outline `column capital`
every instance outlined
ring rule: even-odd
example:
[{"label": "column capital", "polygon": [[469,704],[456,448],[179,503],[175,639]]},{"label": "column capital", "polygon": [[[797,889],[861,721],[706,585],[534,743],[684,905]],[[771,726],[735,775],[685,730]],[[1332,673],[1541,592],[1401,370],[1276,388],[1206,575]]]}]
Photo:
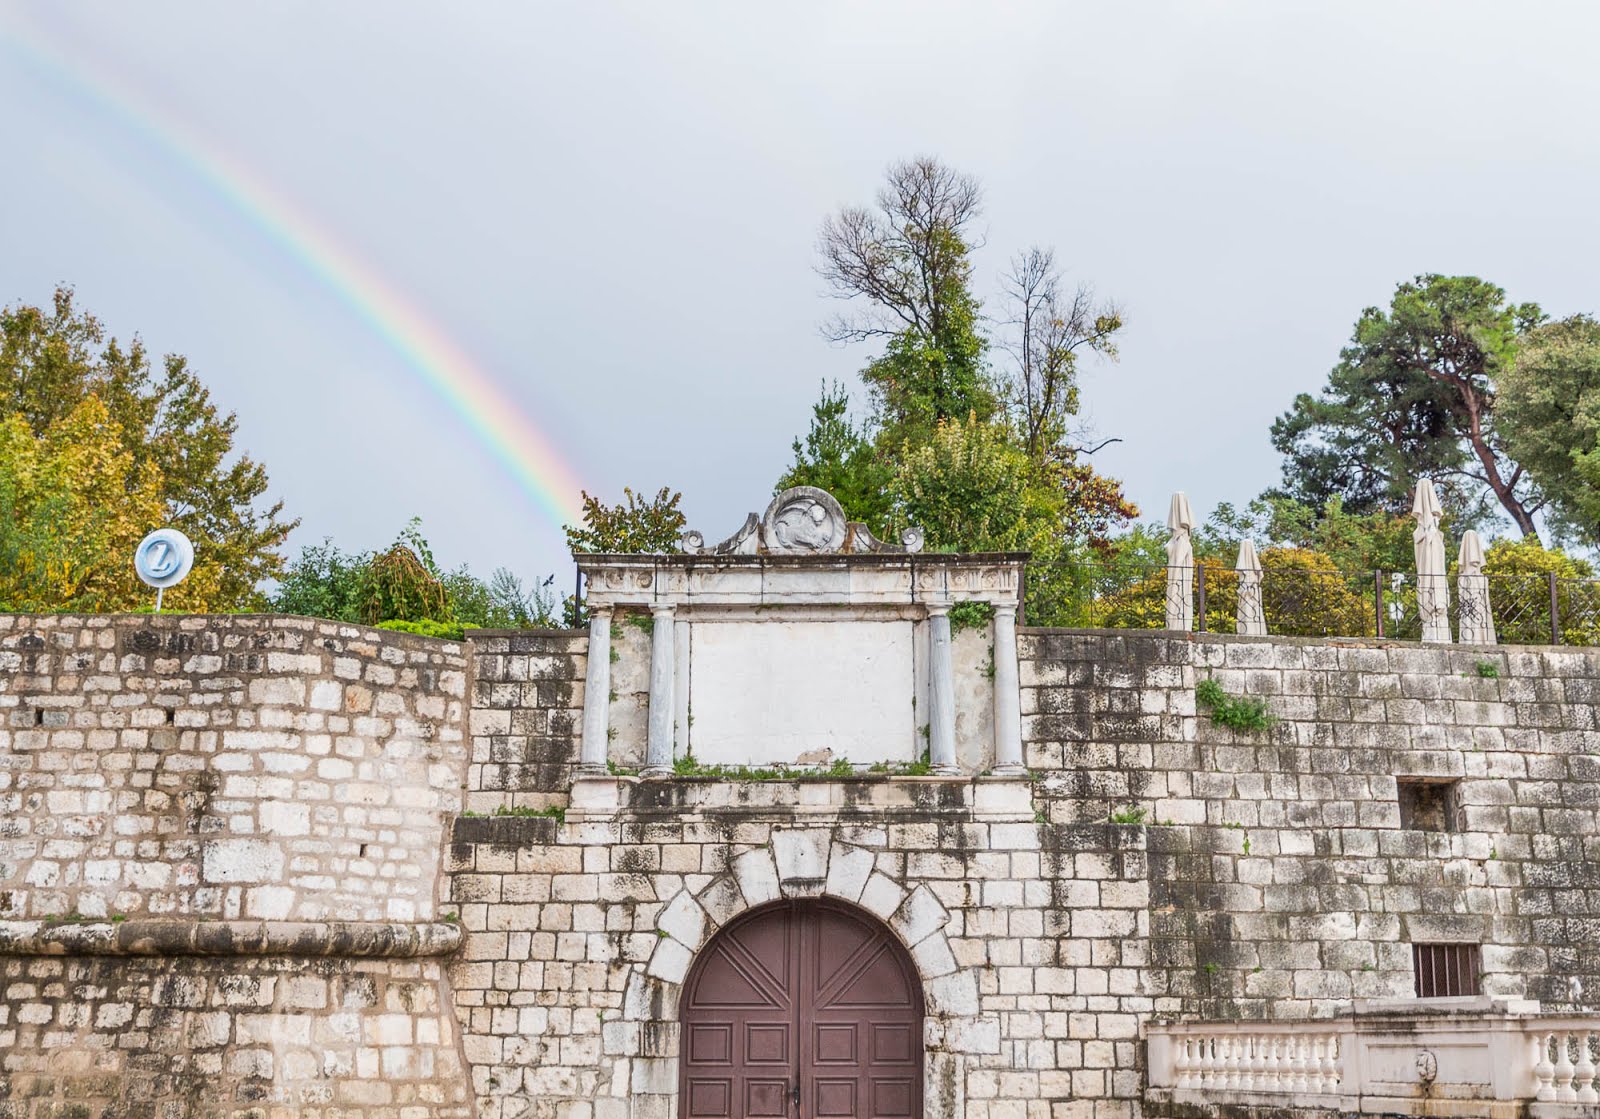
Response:
[{"label": "column capital", "polygon": [[1015,603],[992,603],[991,605],[993,610],[996,615],[1015,615],[1018,611],[1018,605]]},{"label": "column capital", "polygon": [[612,615],[615,608],[613,604],[605,603],[607,604],[598,604],[591,606],[585,606],[592,618],[599,617],[603,618]]},{"label": "column capital", "polygon": [[674,615],[676,608],[675,604],[651,604],[650,609],[653,616]]},{"label": "column capital", "polygon": [[949,613],[952,603],[924,603],[927,614],[931,617],[945,615]]}]

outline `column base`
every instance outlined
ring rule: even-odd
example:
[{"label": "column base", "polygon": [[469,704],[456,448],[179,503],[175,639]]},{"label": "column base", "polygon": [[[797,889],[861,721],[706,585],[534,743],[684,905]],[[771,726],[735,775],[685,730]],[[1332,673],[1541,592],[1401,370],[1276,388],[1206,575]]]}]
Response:
[{"label": "column base", "polygon": [[669,776],[673,773],[672,767],[663,765],[647,765],[640,770],[640,776],[649,778]]},{"label": "column base", "polygon": [[578,813],[613,814],[619,809],[621,801],[621,781],[606,774],[596,777],[581,777],[574,782],[570,795],[569,810]]},{"label": "column base", "polygon": [[1024,777],[1028,774],[1027,768],[1019,764],[997,765],[992,771],[993,775],[1005,777]]},{"label": "column base", "polygon": [[935,776],[949,777],[962,775],[960,769],[954,765],[932,765],[930,771]]}]

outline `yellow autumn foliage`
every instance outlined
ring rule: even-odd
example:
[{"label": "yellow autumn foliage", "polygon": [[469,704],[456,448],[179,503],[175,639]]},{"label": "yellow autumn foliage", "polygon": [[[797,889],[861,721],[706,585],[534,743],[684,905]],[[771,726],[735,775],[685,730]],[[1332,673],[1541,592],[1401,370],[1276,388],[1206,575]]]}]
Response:
[{"label": "yellow autumn foliage", "polygon": [[[160,478],[152,467],[136,468],[124,446],[120,429],[98,397],[90,395],[36,436],[22,414],[0,419],[0,608],[16,611],[126,611],[148,604],[153,595],[137,580],[132,563],[134,546],[148,531],[163,524],[164,508],[160,495]],[[179,608],[203,608],[204,586],[172,599]]]}]

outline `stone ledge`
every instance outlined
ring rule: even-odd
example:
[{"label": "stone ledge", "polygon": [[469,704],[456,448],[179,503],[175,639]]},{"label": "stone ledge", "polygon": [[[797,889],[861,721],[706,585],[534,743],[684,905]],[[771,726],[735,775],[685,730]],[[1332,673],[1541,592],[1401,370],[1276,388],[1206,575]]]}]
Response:
[{"label": "stone ledge", "polygon": [[521,848],[554,844],[557,840],[560,821],[550,816],[458,816],[452,826],[450,840],[451,844],[484,844],[498,847]]},{"label": "stone ledge", "polygon": [[410,958],[443,956],[454,952],[463,940],[460,927],[446,923],[242,921],[208,921],[156,918],[115,922],[51,923],[36,921],[0,921],[0,956],[283,956],[367,958]]},{"label": "stone ledge", "polygon": [[854,777],[800,776],[774,780],[740,781],[714,777],[673,777],[649,779],[624,779],[619,782],[619,813],[633,815],[664,815],[688,820],[702,813],[848,814],[861,811],[887,820],[904,814],[919,815],[950,813],[993,819],[1033,819],[1032,783],[1025,778],[956,776],[912,776],[863,774]]}]

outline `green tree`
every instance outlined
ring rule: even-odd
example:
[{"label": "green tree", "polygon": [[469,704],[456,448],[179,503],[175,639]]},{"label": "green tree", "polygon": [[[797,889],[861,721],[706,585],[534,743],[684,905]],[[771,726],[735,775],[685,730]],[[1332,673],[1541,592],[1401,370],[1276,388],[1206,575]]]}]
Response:
[{"label": "green tree", "polygon": [[363,569],[357,592],[359,620],[371,625],[389,621],[417,621],[456,622],[455,614],[443,576],[434,559],[431,548],[422,533],[420,519],[413,518],[390,547],[372,556]]},{"label": "green tree", "polygon": [[344,552],[326,537],[320,544],[304,546],[297,557],[288,563],[278,582],[277,589],[269,596],[270,608],[275,612],[354,622],[361,621],[362,581],[373,554]]},{"label": "green tree", "polygon": [[554,625],[553,575],[530,585],[505,568],[496,568],[488,581],[481,580],[465,565],[450,571],[440,571],[417,518],[412,519],[389,548],[381,552],[345,552],[330,540],[304,548],[287,567],[269,603],[274,611],[377,625],[394,622],[436,624],[420,632],[460,636],[442,631],[466,628],[528,628]]},{"label": "green tree", "polygon": [[1497,408],[1509,452],[1523,465],[1551,501],[1551,520],[1558,531],[1591,546],[1600,545],[1600,322],[1584,314],[1538,327],[1527,336],[1514,361],[1501,373]]},{"label": "green tree", "polygon": [[[877,341],[884,347],[861,371],[874,408],[865,425],[852,421],[843,387],[825,388],[804,441],[795,441],[795,460],[778,485],[810,484],[832,491],[850,515],[876,527],[919,523],[933,546],[963,550],[1023,546],[1056,555],[1068,540],[1102,543],[1108,531],[1137,513],[1114,480],[1098,475],[1070,439],[1078,405],[1077,360],[1086,351],[1113,357],[1122,315],[1113,305],[1098,302],[1086,288],[1066,297],[1052,253],[1032,249],[1012,263],[998,349],[1012,358],[1015,370],[999,374],[987,360],[994,347],[972,279],[973,226],[982,209],[978,182],[928,157],[891,165],[874,210],[847,206],[824,222],[819,240],[820,268],[835,297],[852,303],[852,313],[832,320],[824,332],[835,343]],[[975,512],[960,516],[963,501]]]},{"label": "green tree", "polygon": [[479,579],[463,566],[445,574],[443,578],[456,619],[466,628],[517,629],[555,625],[554,574],[529,584],[505,567],[496,568],[487,581]]},{"label": "green tree", "polygon": [[820,235],[821,273],[835,297],[856,304],[855,312],[838,317],[824,329],[830,339],[839,343],[876,339],[885,343],[884,352],[861,372],[876,405],[877,423],[890,445],[925,439],[939,421],[974,414],[985,421],[997,411],[1000,402],[983,363],[987,342],[978,329],[979,303],[971,290],[971,225],[982,212],[982,195],[978,182],[928,157],[891,164],[875,210],[847,206],[825,220]]},{"label": "green tree", "polygon": [[625,486],[623,503],[609,507],[585,490],[582,494],[583,522],[581,526],[568,526],[564,529],[569,547],[573,552],[635,554],[661,554],[677,551],[686,522],[679,506],[682,494],[664,486],[653,498],[643,498]]},{"label": "green tree", "polygon": [[896,528],[913,525],[923,528],[931,551],[1054,551],[1059,539],[1061,497],[1059,491],[1035,477],[1035,466],[1003,427],[985,423],[972,416],[965,421],[941,421],[926,444],[906,451],[889,486]]},{"label": "green tree", "polygon": [[1484,572],[1488,579],[1491,608],[1502,643],[1547,644],[1551,636],[1550,577],[1555,576],[1561,643],[1583,645],[1600,644],[1600,586],[1595,583],[1591,564],[1556,549],[1543,549],[1537,541],[1496,540],[1485,552]]},{"label": "green tree", "polygon": [[888,486],[894,470],[874,444],[868,427],[851,419],[848,391],[837,382],[823,387],[820,399],[813,407],[812,425],[803,440],[797,439],[792,446],[795,459],[776,486],[779,491],[797,486],[812,486],[827,491],[837,499],[848,517],[881,530],[891,517]]},{"label": "green tree", "polygon": [[167,355],[156,369],[138,338],[125,346],[108,336],[99,321],[76,307],[71,288],[57,288],[51,309],[19,304],[0,309],[0,416],[20,416],[36,436],[44,434],[91,396],[100,399],[127,452],[125,487],[131,490],[144,478],[158,479],[161,509],[144,531],[165,523],[181,529],[196,542],[192,590],[168,598],[217,610],[245,608],[259,601],[256,584],[279,573],[283,562],[278,550],[297,522],[282,519],[282,502],[263,508],[260,502],[269,486],[266,470],[244,453],[235,454],[236,416],[220,413],[203,384],[179,355]]},{"label": "green tree", "polygon": [[[1236,559],[1239,541],[1248,536],[1260,546],[1304,550],[1326,555],[1337,569],[1351,575],[1379,570],[1408,572],[1414,565],[1413,522],[1409,515],[1380,511],[1362,514],[1348,512],[1341,497],[1332,497],[1318,510],[1283,497],[1266,497],[1255,501],[1242,511],[1222,502],[1195,536],[1196,554],[1222,559],[1230,568]],[[1451,520],[1444,520],[1448,549],[1460,542]]]},{"label": "green tree", "polygon": [[1123,312],[1114,303],[1098,300],[1090,286],[1082,284],[1070,294],[1065,290],[1053,250],[1035,246],[1014,257],[1004,283],[1010,333],[1002,342],[1013,363],[1004,381],[1007,404],[1025,448],[1037,460],[1062,451],[1070,439],[1082,433],[1072,430],[1081,403],[1077,361],[1084,352],[1114,359],[1117,355],[1116,336],[1123,326]]},{"label": "green tree", "polygon": [[1337,496],[1352,513],[1406,512],[1416,480],[1428,476],[1445,485],[1444,502],[1465,528],[1498,504],[1527,538],[1538,538],[1533,518],[1545,502],[1524,469],[1508,455],[1496,413],[1497,380],[1511,364],[1522,337],[1543,320],[1537,304],[1507,304],[1503,290],[1478,278],[1427,274],[1398,286],[1388,311],[1373,306],[1364,310],[1323,391],[1317,397],[1302,393],[1272,427],[1273,444],[1285,456],[1282,494],[1316,510]]},{"label": "green tree", "polygon": [[[138,468],[123,444],[122,432],[98,397],[90,395],[68,412],[56,414],[37,436],[18,412],[0,421],[0,610],[37,612],[66,610],[104,612],[132,610],[148,604],[152,593],[137,580],[132,563],[133,549],[161,512],[160,477],[151,467]],[[168,600],[181,609],[205,609],[216,587],[203,576],[175,588]]]}]

